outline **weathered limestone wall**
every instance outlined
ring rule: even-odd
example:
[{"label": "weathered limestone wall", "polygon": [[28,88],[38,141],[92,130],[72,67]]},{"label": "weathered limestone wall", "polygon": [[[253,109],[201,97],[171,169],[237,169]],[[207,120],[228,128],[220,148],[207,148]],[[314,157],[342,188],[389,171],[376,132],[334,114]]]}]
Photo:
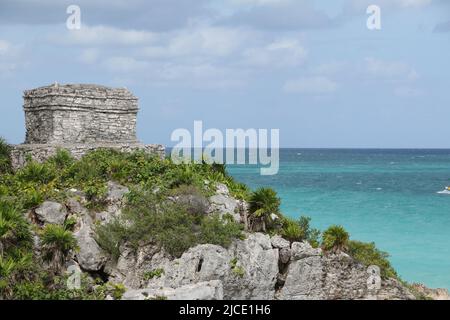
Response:
[{"label": "weathered limestone wall", "polygon": [[22,167],[28,158],[41,162],[56,154],[58,149],[68,150],[74,157],[78,159],[88,152],[100,148],[114,149],[125,152],[140,150],[161,157],[165,157],[165,148],[161,145],[146,145],[139,143],[136,137],[136,120],[138,109],[138,99],[125,88],[110,88],[102,86],[85,84],[76,84],[60,85],[56,84],[31,90],[24,91],[24,107],[26,123],[26,135],[25,144],[14,146],[11,156],[12,164],[15,169]]},{"label": "weathered limestone wall", "polygon": [[70,152],[74,158],[79,159],[88,152],[98,149],[114,149],[123,152],[130,152],[139,150],[143,150],[147,153],[160,157],[162,160],[165,156],[165,148],[163,145],[155,144],[147,145],[139,143],[95,143],[91,144],[60,144],[62,145],[54,144],[23,144],[14,146],[11,153],[12,168],[17,169],[24,166],[29,158],[38,162],[42,162],[52,156],[54,156],[59,149],[64,149]]},{"label": "weathered limestone wall", "polygon": [[38,143],[67,143],[108,142],[136,142],[136,117],[138,110],[138,99],[125,89],[117,89],[91,85],[54,85],[26,91],[24,95],[24,106],[26,122],[26,144]]}]

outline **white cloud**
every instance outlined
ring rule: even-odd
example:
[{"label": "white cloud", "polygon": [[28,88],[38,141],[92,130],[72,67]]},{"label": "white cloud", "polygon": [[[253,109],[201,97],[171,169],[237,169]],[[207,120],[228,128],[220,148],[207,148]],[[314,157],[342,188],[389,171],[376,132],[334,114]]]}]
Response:
[{"label": "white cloud", "polygon": [[418,79],[419,75],[416,70],[404,62],[394,61],[387,61],[370,57],[365,59],[365,67],[368,74],[372,76],[383,78],[388,80],[397,81],[414,81]]},{"label": "white cloud", "polygon": [[229,0],[229,1],[231,4],[240,5],[260,6],[273,5],[280,5],[288,3],[292,3],[292,0]]},{"label": "white cloud", "polygon": [[378,1],[370,0],[351,0],[346,3],[346,10],[350,10],[356,13],[363,12],[360,10],[364,10],[370,5],[375,4],[379,6],[383,9],[401,9],[416,8],[420,8],[428,6],[432,4],[432,0],[376,0]]},{"label": "white cloud", "polygon": [[123,72],[125,73],[139,71],[144,71],[149,65],[149,63],[144,61],[140,61],[133,58],[127,57],[111,57],[103,62],[103,66],[108,70],[114,72]]},{"label": "white cloud", "polygon": [[4,76],[8,76],[10,75],[19,68],[24,66],[25,64],[22,57],[22,46],[14,44],[8,41],[0,39],[0,77]]},{"label": "white cloud", "polygon": [[69,30],[62,36],[52,36],[51,39],[56,42],[71,45],[97,46],[110,45],[118,46],[116,45],[128,46],[148,44],[156,40],[156,36],[153,32],[133,30],[128,30],[105,26],[92,26],[82,25],[81,29],[77,30]]},{"label": "white cloud", "polygon": [[237,28],[228,28],[203,26],[184,29],[176,32],[158,34],[158,41],[154,41],[153,45],[144,47],[141,53],[151,58],[160,58],[190,56],[200,56],[223,57],[227,56],[237,51],[251,39],[251,33]]},{"label": "white cloud", "polygon": [[338,86],[335,82],[325,77],[317,76],[313,77],[306,77],[295,80],[290,80],[286,82],[283,88],[285,92],[292,93],[298,93],[312,95],[323,95],[332,93],[336,91]]},{"label": "white cloud", "polygon": [[2,40],[0,40],[0,55],[4,55],[10,51],[11,44],[9,42]]},{"label": "white cloud", "polygon": [[430,5],[432,2],[432,0],[397,0],[394,2],[398,2],[398,5],[405,8],[410,7],[420,7]]},{"label": "white cloud", "polygon": [[[256,72],[278,70],[300,66],[304,63],[307,56],[307,51],[297,38],[277,38],[264,32],[257,31],[241,27],[214,27],[207,25],[193,25],[183,29],[169,32],[149,33],[144,31],[128,30],[98,26],[90,27],[82,33],[76,34],[65,40],[66,44],[78,44],[80,51],[78,61],[85,64],[97,64],[114,76],[120,75],[144,80],[150,84],[181,84],[210,87],[243,86]],[[113,46],[114,42],[119,46]]]},{"label": "white cloud", "polygon": [[311,73],[315,75],[335,76],[341,73],[348,73],[349,71],[352,67],[348,62],[342,61],[333,61],[331,62],[323,63],[319,65],[311,67]]},{"label": "white cloud", "polygon": [[100,56],[100,53],[98,49],[94,48],[91,48],[83,50],[80,56],[79,60],[84,63],[89,64],[93,64],[97,62]]},{"label": "white cloud", "polygon": [[232,68],[205,63],[181,64],[173,64],[167,63],[154,70],[153,75],[156,76],[156,81],[160,81],[160,83],[179,83],[188,84],[193,87],[206,88],[223,88],[238,87],[244,85],[246,76],[245,72],[241,72]]},{"label": "white cloud", "polygon": [[318,8],[312,1],[306,0],[232,0],[228,2],[236,5],[232,14],[220,22],[230,25],[247,25],[258,29],[281,30],[300,30],[314,28],[322,28],[334,25],[332,19],[324,10]]},{"label": "white cloud", "polygon": [[242,63],[248,66],[273,67],[282,67],[297,66],[303,64],[307,55],[307,50],[300,44],[298,40],[287,39],[283,39],[271,43],[263,47],[244,49]]}]

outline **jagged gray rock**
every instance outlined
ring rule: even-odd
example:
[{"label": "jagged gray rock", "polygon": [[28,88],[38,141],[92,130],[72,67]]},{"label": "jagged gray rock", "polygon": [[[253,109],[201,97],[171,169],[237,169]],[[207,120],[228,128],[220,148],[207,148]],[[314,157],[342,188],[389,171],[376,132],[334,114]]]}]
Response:
[{"label": "jagged gray rock", "polygon": [[95,235],[94,231],[92,229],[93,224],[89,216],[84,216],[81,224],[81,228],[76,232],[74,234],[78,244],[79,248],[75,255],[75,259],[81,267],[83,269],[87,271],[98,271],[102,269],[106,262],[107,258],[105,254],[94,239]]},{"label": "jagged gray rock", "polygon": [[305,242],[294,242],[291,247],[292,251],[292,256],[293,260],[298,260],[302,259],[306,257],[314,256],[318,256],[322,255],[322,250],[319,248],[313,248],[309,243]]},{"label": "jagged gray rock", "polygon": [[276,235],[271,238],[271,243],[273,247],[279,249],[290,248],[290,242],[278,235]]},{"label": "jagged gray rock", "polygon": [[46,201],[41,205],[35,209],[35,213],[39,221],[44,222],[42,223],[57,224],[62,225],[64,222],[67,215],[67,211],[64,205],[56,202]]},{"label": "jagged gray rock", "polygon": [[123,197],[128,193],[129,193],[129,189],[128,188],[117,183],[112,181],[108,181],[107,186],[108,190],[106,200],[110,202],[115,202],[122,201]]},{"label": "jagged gray rock", "polygon": [[[74,235],[78,241],[79,249],[71,258],[84,272],[93,273],[104,272],[110,282],[124,284],[127,289],[123,299],[201,299],[237,299],[247,300],[251,299],[268,300],[275,299],[298,300],[347,299],[411,299],[415,298],[407,288],[395,279],[384,279],[380,281],[380,287],[374,289],[368,283],[370,275],[367,268],[344,253],[331,254],[322,252],[321,248],[313,248],[308,242],[297,242],[291,243],[279,236],[271,237],[262,233],[246,233],[246,239],[233,241],[229,248],[208,244],[199,245],[188,250],[179,258],[175,259],[154,243],[143,244],[137,248],[130,247],[125,243],[120,247],[120,257],[116,261],[105,254],[95,241],[94,226],[94,219],[83,205],[82,195],[78,195],[76,199],[67,199],[65,206],[46,203],[41,209],[53,208],[62,211],[62,215],[49,214],[50,217],[58,217],[61,224],[68,214],[77,218]],[[104,222],[120,214],[123,204],[123,198],[128,189],[110,181],[108,185],[108,204],[105,211],[96,215],[96,221]],[[148,279],[145,275],[161,268],[161,275]],[[230,198],[224,190],[220,196]],[[48,217],[46,213],[39,216]]]},{"label": "jagged gray rock", "polygon": [[285,281],[284,285],[276,296],[277,299],[290,300],[352,300],[375,299],[382,300],[387,299],[391,300],[400,299],[404,300],[415,299],[411,292],[395,279],[387,279],[381,280],[381,288],[374,290],[369,290],[368,281],[369,278],[368,269],[348,255],[344,253],[330,254],[323,254],[320,249],[314,249],[309,244],[305,243],[294,243],[292,246],[292,259],[287,269]]},{"label": "jagged gray rock", "polygon": [[152,300],[156,299],[179,300],[223,300],[223,290],[221,281],[213,280],[214,281],[202,282],[181,286],[177,288],[149,288],[137,290],[129,290],[123,295],[122,300]]},{"label": "jagged gray rock", "polygon": [[227,214],[231,215],[236,222],[241,223],[241,217],[239,212],[238,201],[232,197],[220,194],[218,194],[209,198],[211,205],[209,211],[211,213],[216,213],[222,217]]},{"label": "jagged gray rock", "polygon": [[278,299],[287,300],[319,300],[324,299],[324,295],[322,294],[322,290],[321,281],[322,283],[323,270],[320,256],[312,256],[310,257],[305,257],[304,259],[291,262],[288,268],[287,275],[284,285],[277,297]]},{"label": "jagged gray rock", "polygon": [[214,245],[201,245],[190,249],[179,258],[171,261],[167,260],[158,265],[153,263],[151,267],[163,269],[164,273],[160,278],[152,279],[147,283],[147,287],[169,287],[176,288],[187,284],[215,280],[221,281],[223,287],[224,299],[270,299],[274,297],[276,279],[278,272],[278,250],[272,248],[269,236],[261,234],[249,234],[245,240],[236,240],[229,249]]},{"label": "jagged gray rock", "polygon": [[290,248],[281,248],[283,249],[279,249],[279,257],[280,261],[282,264],[286,264],[291,260],[292,252]]}]

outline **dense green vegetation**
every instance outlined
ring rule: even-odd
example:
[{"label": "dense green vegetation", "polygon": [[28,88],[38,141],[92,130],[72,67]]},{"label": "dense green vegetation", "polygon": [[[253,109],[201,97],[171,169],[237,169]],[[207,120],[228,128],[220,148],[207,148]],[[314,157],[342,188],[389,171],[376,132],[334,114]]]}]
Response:
[{"label": "dense green vegetation", "polygon": [[[143,189],[154,190],[164,193],[183,185],[195,186],[206,194],[212,194],[215,190],[215,184],[220,182],[227,185],[233,195],[239,199],[244,199],[248,197],[250,192],[246,187],[222,172],[222,167],[205,164],[186,164],[176,165],[169,159],[162,160],[142,152],[122,153],[112,150],[101,149],[88,154],[79,161],[75,161],[65,150],[59,151],[56,156],[41,164],[30,160],[27,165],[15,173],[4,173],[0,178],[0,196],[11,196],[20,195],[19,200],[24,209],[35,207],[47,199],[62,200],[66,195],[66,190],[73,188],[84,191],[90,204],[94,208],[103,203],[106,191],[106,183],[111,180],[127,186],[139,186]],[[205,185],[205,179],[210,183]]]},{"label": "dense green vegetation", "polygon": [[149,191],[133,190],[128,195],[128,200],[121,216],[104,225],[99,225],[96,230],[98,243],[117,260],[120,253],[119,249],[124,242],[136,249],[140,246],[151,243],[156,243],[162,246],[166,251],[174,256],[179,256],[189,248],[202,243],[207,243],[221,245],[225,247],[229,245],[234,238],[242,237],[242,226],[229,219],[224,221],[217,216],[206,215],[202,212],[190,212],[186,205],[175,202]]},{"label": "dense green vegetation", "polygon": [[375,265],[381,268],[381,276],[384,278],[399,278],[396,272],[393,268],[388,259],[389,258],[389,254],[378,249],[376,247],[374,243],[366,243],[358,241],[348,241],[348,253],[357,260],[366,266]]},{"label": "dense green vegetation", "polygon": [[161,277],[164,273],[164,269],[160,268],[158,268],[144,273],[143,278],[144,280],[148,280],[152,279],[156,277],[157,278]]},{"label": "dense green vegetation", "polygon": [[41,239],[42,247],[44,255],[43,256],[44,260],[50,262],[55,273],[59,273],[66,259],[65,259],[67,255],[71,250],[75,250],[77,247],[77,242],[75,238],[72,233],[63,226],[51,224],[46,224],[41,232]]},{"label": "dense green vegetation", "polygon": [[[269,188],[259,188],[250,195],[249,202],[249,209],[251,216],[251,228],[255,228],[260,229],[265,232],[269,229],[273,228],[272,224],[273,220],[270,215],[278,215],[280,212],[279,206],[280,208],[281,201],[274,190]],[[254,227],[256,225],[259,227]]]},{"label": "dense green vegetation", "polygon": [[[229,219],[205,214],[204,201],[183,202],[183,197],[193,197],[201,200],[214,193],[216,183],[224,183],[237,199],[247,199],[251,193],[245,185],[236,182],[226,173],[225,166],[217,164],[209,165],[205,163],[176,165],[169,159],[159,159],[143,152],[123,153],[112,150],[97,150],[76,161],[67,151],[61,150],[46,162],[38,163],[29,159],[26,166],[12,173],[10,161],[10,147],[1,139],[0,147],[0,298],[35,299],[100,299],[108,293],[114,295],[118,290],[115,284],[96,285],[94,292],[89,281],[83,281],[82,289],[69,290],[65,284],[66,279],[62,273],[65,257],[77,249],[77,243],[71,231],[75,221],[69,217],[62,226],[49,224],[41,227],[30,223],[23,214],[47,200],[64,202],[74,189],[82,191],[91,210],[100,210],[106,205],[107,181],[114,181],[131,188],[122,217],[102,226],[98,226],[98,240],[101,246],[114,257],[118,257],[120,244],[126,243],[135,248],[148,242],[157,243],[174,256],[179,256],[190,247],[200,243],[211,243],[227,247],[234,238],[242,238],[242,226]],[[33,236],[39,236],[42,247],[42,254],[37,256],[33,249]]]},{"label": "dense green vegetation", "polygon": [[[84,276],[81,289],[68,289],[63,271],[66,257],[77,250],[77,243],[72,231],[77,220],[72,217],[67,218],[63,225],[40,225],[31,223],[24,215],[46,200],[54,200],[62,203],[79,191],[84,195],[87,207],[92,211],[102,210],[107,203],[107,181],[114,181],[129,188],[121,215],[104,224],[97,224],[96,229],[97,243],[116,260],[124,245],[133,249],[149,244],[157,244],[175,258],[194,245],[208,243],[228,247],[234,239],[242,239],[244,224],[237,224],[231,215],[218,216],[207,212],[207,198],[215,193],[217,183],[225,184],[235,198],[249,202],[248,232],[261,231],[280,235],[291,242],[308,241],[315,247],[322,246],[325,252],[346,251],[366,266],[373,264],[380,266],[383,277],[396,277],[395,272],[389,263],[387,254],[376,249],[375,245],[349,240],[349,235],[342,227],[333,226],[324,232],[320,242],[321,232],[311,227],[309,218],[303,217],[296,220],[283,216],[280,210],[280,200],[275,191],[269,188],[261,188],[253,192],[227,174],[225,166],[220,164],[190,163],[176,165],[169,159],[159,159],[143,152],[123,153],[112,150],[99,150],[89,153],[80,160],[74,160],[68,152],[61,150],[53,157],[42,164],[29,160],[26,166],[13,173],[9,159],[10,147],[0,139],[0,299],[102,299],[108,294],[119,298],[125,289],[119,284],[97,282]],[[244,276],[244,270],[234,258],[231,264],[234,274],[239,277]],[[164,271],[156,269],[143,276],[148,279],[161,276]],[[33,248],[33,237],[39,238],[42,252],[38,255]]]},{"label": "dense green vegetation", "polygon": [[347,251],[348,247],[348,244],[350,236],[348,232],[341,226],[333,225],[323,232],[322,240],[322,248],[326,251],[338,252],[339,251]]},{"label": "dense green vegetation", "polygon": [[296,242],[307,241],[314,247],[319,247],[320,243],[320,238],[321,234],[320,230],[310,227],[311,218],[303,216],[296,220],[289,218],[284,218],[281,234],[284,238],[292,242]]},{"label": "dense green vegetation", "polygon": [[11,149],[9,145],[7,144],[3,138],[0,138],[0,174],[3,174],[11,171],[11,167],[10,156]]},{"label": "dense green vegetation", "polygon": [[109,289],[105,286],[92,290],[87,284],[86,279],[83,279],[81,288],[76,290],[67,289],[65,276],[60,274],[61,258],[71,249],[75,247],[75,240],[70,232],[59,226],[48,225],[40,231],[42,235],[41,239],[44,244],[45,255],[51,262],[51,267],[46,270],[44,261],[40,261],[33,250],[33,227],[25,218],[20,207],[13,202],[2,198],[0,202],[0,299],[99,299],[104,298]]}]

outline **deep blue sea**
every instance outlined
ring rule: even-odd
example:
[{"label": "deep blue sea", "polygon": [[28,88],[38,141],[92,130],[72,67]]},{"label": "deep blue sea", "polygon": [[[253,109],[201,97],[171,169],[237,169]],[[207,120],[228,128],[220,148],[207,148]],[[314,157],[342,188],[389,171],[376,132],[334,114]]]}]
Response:
[{"label": "deep blue sea", "polygon": [[333,224],[343,225],[350,233],[352,239],[377,243],[378,247],[391,255],[391,262],[404,280],[423,283],[431,287],[442,287],[450,289],[450,195],[438,194],[446,186],[450,185],[450,150],[360,150],[302,149],[282,149],[280,153],[280,173],[274,176],[260,176],[258,168],[246,166],[228,166],[229,172],[239,180],[254,188],[261,186],[270,186],[277,190],[282,200],[282,211],[289,216],[296,217],[303,215],[311,217],[313,226],[323,230]]}]

